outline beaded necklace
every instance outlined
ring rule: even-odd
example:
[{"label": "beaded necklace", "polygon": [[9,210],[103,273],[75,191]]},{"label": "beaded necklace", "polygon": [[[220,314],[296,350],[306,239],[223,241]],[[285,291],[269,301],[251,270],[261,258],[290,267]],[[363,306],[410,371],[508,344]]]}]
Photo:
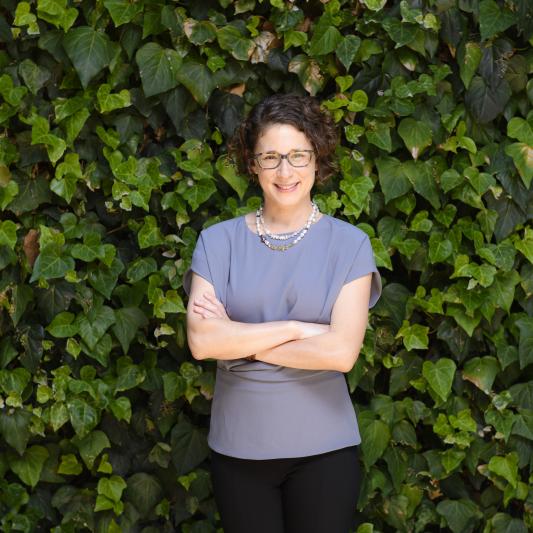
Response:
[{"label": "beaded necklace", "polygon": [[[262,204],[256,212],[256,223],[257,233],[264,244],[272,250],[281,251],[285,251],[298,243],[305,235],[311,225],[315,220],[319,211],[317,204],[311,201],[312,211],[304,227],[294,232],[275,234],[269,232],[265,225],[263,215],[263,208]],[[276,240],[287,240],[291,238],[296,237],[290,244],[278,245],[273,244],[267,239],[265,235]]]}]

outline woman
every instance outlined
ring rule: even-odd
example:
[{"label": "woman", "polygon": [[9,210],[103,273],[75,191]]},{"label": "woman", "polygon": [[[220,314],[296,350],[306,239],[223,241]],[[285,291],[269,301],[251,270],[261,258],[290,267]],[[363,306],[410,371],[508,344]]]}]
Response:
[{"label": "woman", "polygon": [[369,307],[375,304],[382,288],[367,235],[352,225],[319,212],[310,195],[315,180],[325,180],[334,170],[333,156],[337,140],[335,124],[314,98],[291,95],[273,95],[256,105],[238,130],[230,149],[241,171],[258,180],[263,193],[263,203],[257,212],[215,224],[200,233],[190,269],[184,276],[184,288],[190,295],[187,313],[187,333],[191,352],[196,359],[217,358],[217,371],[208,442],[211,449],[213,489],[225,533],[348,533],[353,522],[360,481],[357,447],[360,441],[356,417],[343,373],[353,368],[364,338]]}]

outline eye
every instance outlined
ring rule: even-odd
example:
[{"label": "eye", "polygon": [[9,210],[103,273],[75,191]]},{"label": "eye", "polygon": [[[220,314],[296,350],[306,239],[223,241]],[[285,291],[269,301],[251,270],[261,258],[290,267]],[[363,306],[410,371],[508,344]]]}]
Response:
[{"label": "eye", "polygon": [[294,160],[300,160],[304,159],[308,157],[308,154],[305,152],[297,151],[291,153],[291,158]]}]

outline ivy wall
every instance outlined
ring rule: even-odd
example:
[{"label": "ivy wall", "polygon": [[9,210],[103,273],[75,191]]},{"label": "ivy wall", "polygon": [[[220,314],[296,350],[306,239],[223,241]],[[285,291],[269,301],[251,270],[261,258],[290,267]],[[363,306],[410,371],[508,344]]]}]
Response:
[{"label": "ivy wall", "polygon": [[0,404],[0,523],[2,531],[221,532],[210,480],[206,439],[216,362],[192,360],[186,344],[183,278],[201,227],[256,209],[260,192],[235,171],[225,158],[227,139],[245,112],[265,95],[280,91],[315,94],[334,115],[341,133],[338,174],[313,195],[323,211],[355,224],[370,235],[384,282],[383,297],[371,314],[370,327],[359,360],[347,378],[362,428],[365,480],[359,504],[361,512],[359,531],[524,533],[533,528],[533,274],[533,14],[529,0],[333,0],[329,1],[239,0],[0,0]]}]

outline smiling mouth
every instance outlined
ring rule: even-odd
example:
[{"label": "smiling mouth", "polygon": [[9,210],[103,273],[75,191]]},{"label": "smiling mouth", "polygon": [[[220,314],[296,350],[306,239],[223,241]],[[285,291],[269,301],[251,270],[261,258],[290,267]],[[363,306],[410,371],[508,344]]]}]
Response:
[{"label": "smiling mouth", "polygon": [[281,191],[284,192],[291,192],[296,189],[299,183],[300,182],[296,182],[296,183],[289,185],[282,186],[278,184],[275,184],[276,188]]}]

